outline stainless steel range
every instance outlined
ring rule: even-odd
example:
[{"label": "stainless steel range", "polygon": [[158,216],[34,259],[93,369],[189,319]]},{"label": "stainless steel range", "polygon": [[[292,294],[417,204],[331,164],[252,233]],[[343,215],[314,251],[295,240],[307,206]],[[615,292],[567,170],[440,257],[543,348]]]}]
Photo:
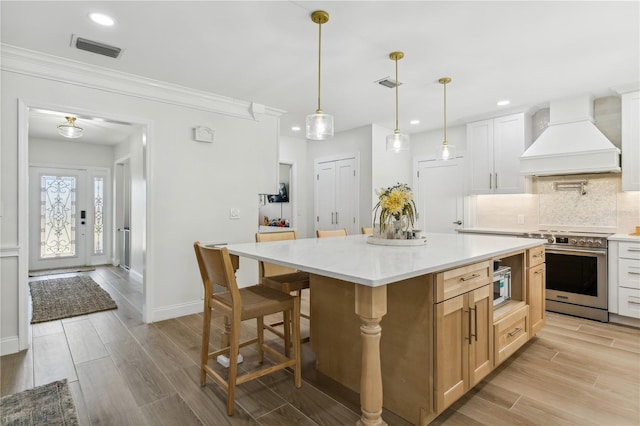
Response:
[{"label": "stainless steel range", "polygon": [[546,239],[546,310],[602,321],[608,323],[607,277],[607,237],[612,234],[598,233],[544,230],[537,233],[527,234],[528,237]]}]

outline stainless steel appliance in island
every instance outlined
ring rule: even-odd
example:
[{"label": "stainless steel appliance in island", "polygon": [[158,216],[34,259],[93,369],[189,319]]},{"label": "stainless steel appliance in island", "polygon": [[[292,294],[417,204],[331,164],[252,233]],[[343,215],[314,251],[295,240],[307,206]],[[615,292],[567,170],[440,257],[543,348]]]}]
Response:
[{"label": "stainless steel appliance in island", "polygon": [[602,321],[608,323],[607,275],[607,237],[612,234],[600,233],[543,230],[538,233],[527,234],[528,237],[546,239],[546,310]]}]

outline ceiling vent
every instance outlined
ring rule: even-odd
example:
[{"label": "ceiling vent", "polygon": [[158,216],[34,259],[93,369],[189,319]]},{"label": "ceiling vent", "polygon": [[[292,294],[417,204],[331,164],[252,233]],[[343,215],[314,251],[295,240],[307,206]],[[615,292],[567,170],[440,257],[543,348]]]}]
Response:
[{"label": "ceiling vent", "polygon": [[381,79],[374,82],[382,86],[389,88],[394,88],[403,84],[402,82],[398,82],[390,77],[386,77]]},{"label": "ceiling vent", "polygon": [[74,36],[72,39],[72,46],[74,46],[78,49],[101,55],[113,58],[118,58],[122,52],[122,49],[117,47],[112,46],[84,38]]}]

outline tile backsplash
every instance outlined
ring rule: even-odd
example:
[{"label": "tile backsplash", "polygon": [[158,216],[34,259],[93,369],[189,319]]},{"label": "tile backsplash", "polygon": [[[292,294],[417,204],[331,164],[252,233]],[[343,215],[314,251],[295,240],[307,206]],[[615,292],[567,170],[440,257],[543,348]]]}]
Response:
[{"label": "tile backsplash", "polygon": [[620,190],[621,181],[619,175],[603,174],[594,174],[590,175],[552,176],[534,178],[534,192],[538,194],[539,200],[539,224],[541,229],[563,229],[567,227],[612,228],[614,232],[617,225],[617,194]]},{"label": "tile backsplash", "polygon": [[[621,175],[614,173],[595,174],[537,177],[533,178],[532,193],[528,194],[482,195],[470,197],[472,226],[484,228],[533,230],[544,229],[630,233],[634,231],[636,226],[640,226],[640,191],[621,192]],[[583,196],[578,189],[562,190],[563,185],[586,180],[585,192]],[[559,183],[561,190],[557,189]]]}]

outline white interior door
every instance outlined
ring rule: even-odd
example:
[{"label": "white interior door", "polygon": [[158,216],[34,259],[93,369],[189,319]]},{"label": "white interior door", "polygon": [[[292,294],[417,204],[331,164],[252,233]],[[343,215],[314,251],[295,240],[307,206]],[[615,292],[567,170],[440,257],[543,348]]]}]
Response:
[{"label": "white interior door", "polygon": [[419,214],[418,224],[415,226],[426,232],[437,232],[452,233],[457,228],[461,227],[463,218],[464,186],[464,174],[462,168],[462,158],[448,161],[436,160],[418,162],[418,176],[417,207]]},{"label": "white interior door", "polygon": [[322,229],[335,229],[335,187],[336,183],[335,164],[333,161],[316,164],[316,171],[315,194],[316,226],[315,230]]},{"label": "white interior door", "polygon": [[30,229],[29,270],[36,270],[82,266],[86,264],[89,232],[93,224],[89,209],[90,197],[86,171],[79,169],[65,169],[30,167],[29,213]]},{"label": "white interior door", "polygon": [[348,234],[356,234],[360,232],[357,228],[356,211],[357,196],[356,191],[356,184],[355,161],[353,158],[336,161],[336,186],[335,190],[336,196],[336,228],[341,229],[346,227]]}]

